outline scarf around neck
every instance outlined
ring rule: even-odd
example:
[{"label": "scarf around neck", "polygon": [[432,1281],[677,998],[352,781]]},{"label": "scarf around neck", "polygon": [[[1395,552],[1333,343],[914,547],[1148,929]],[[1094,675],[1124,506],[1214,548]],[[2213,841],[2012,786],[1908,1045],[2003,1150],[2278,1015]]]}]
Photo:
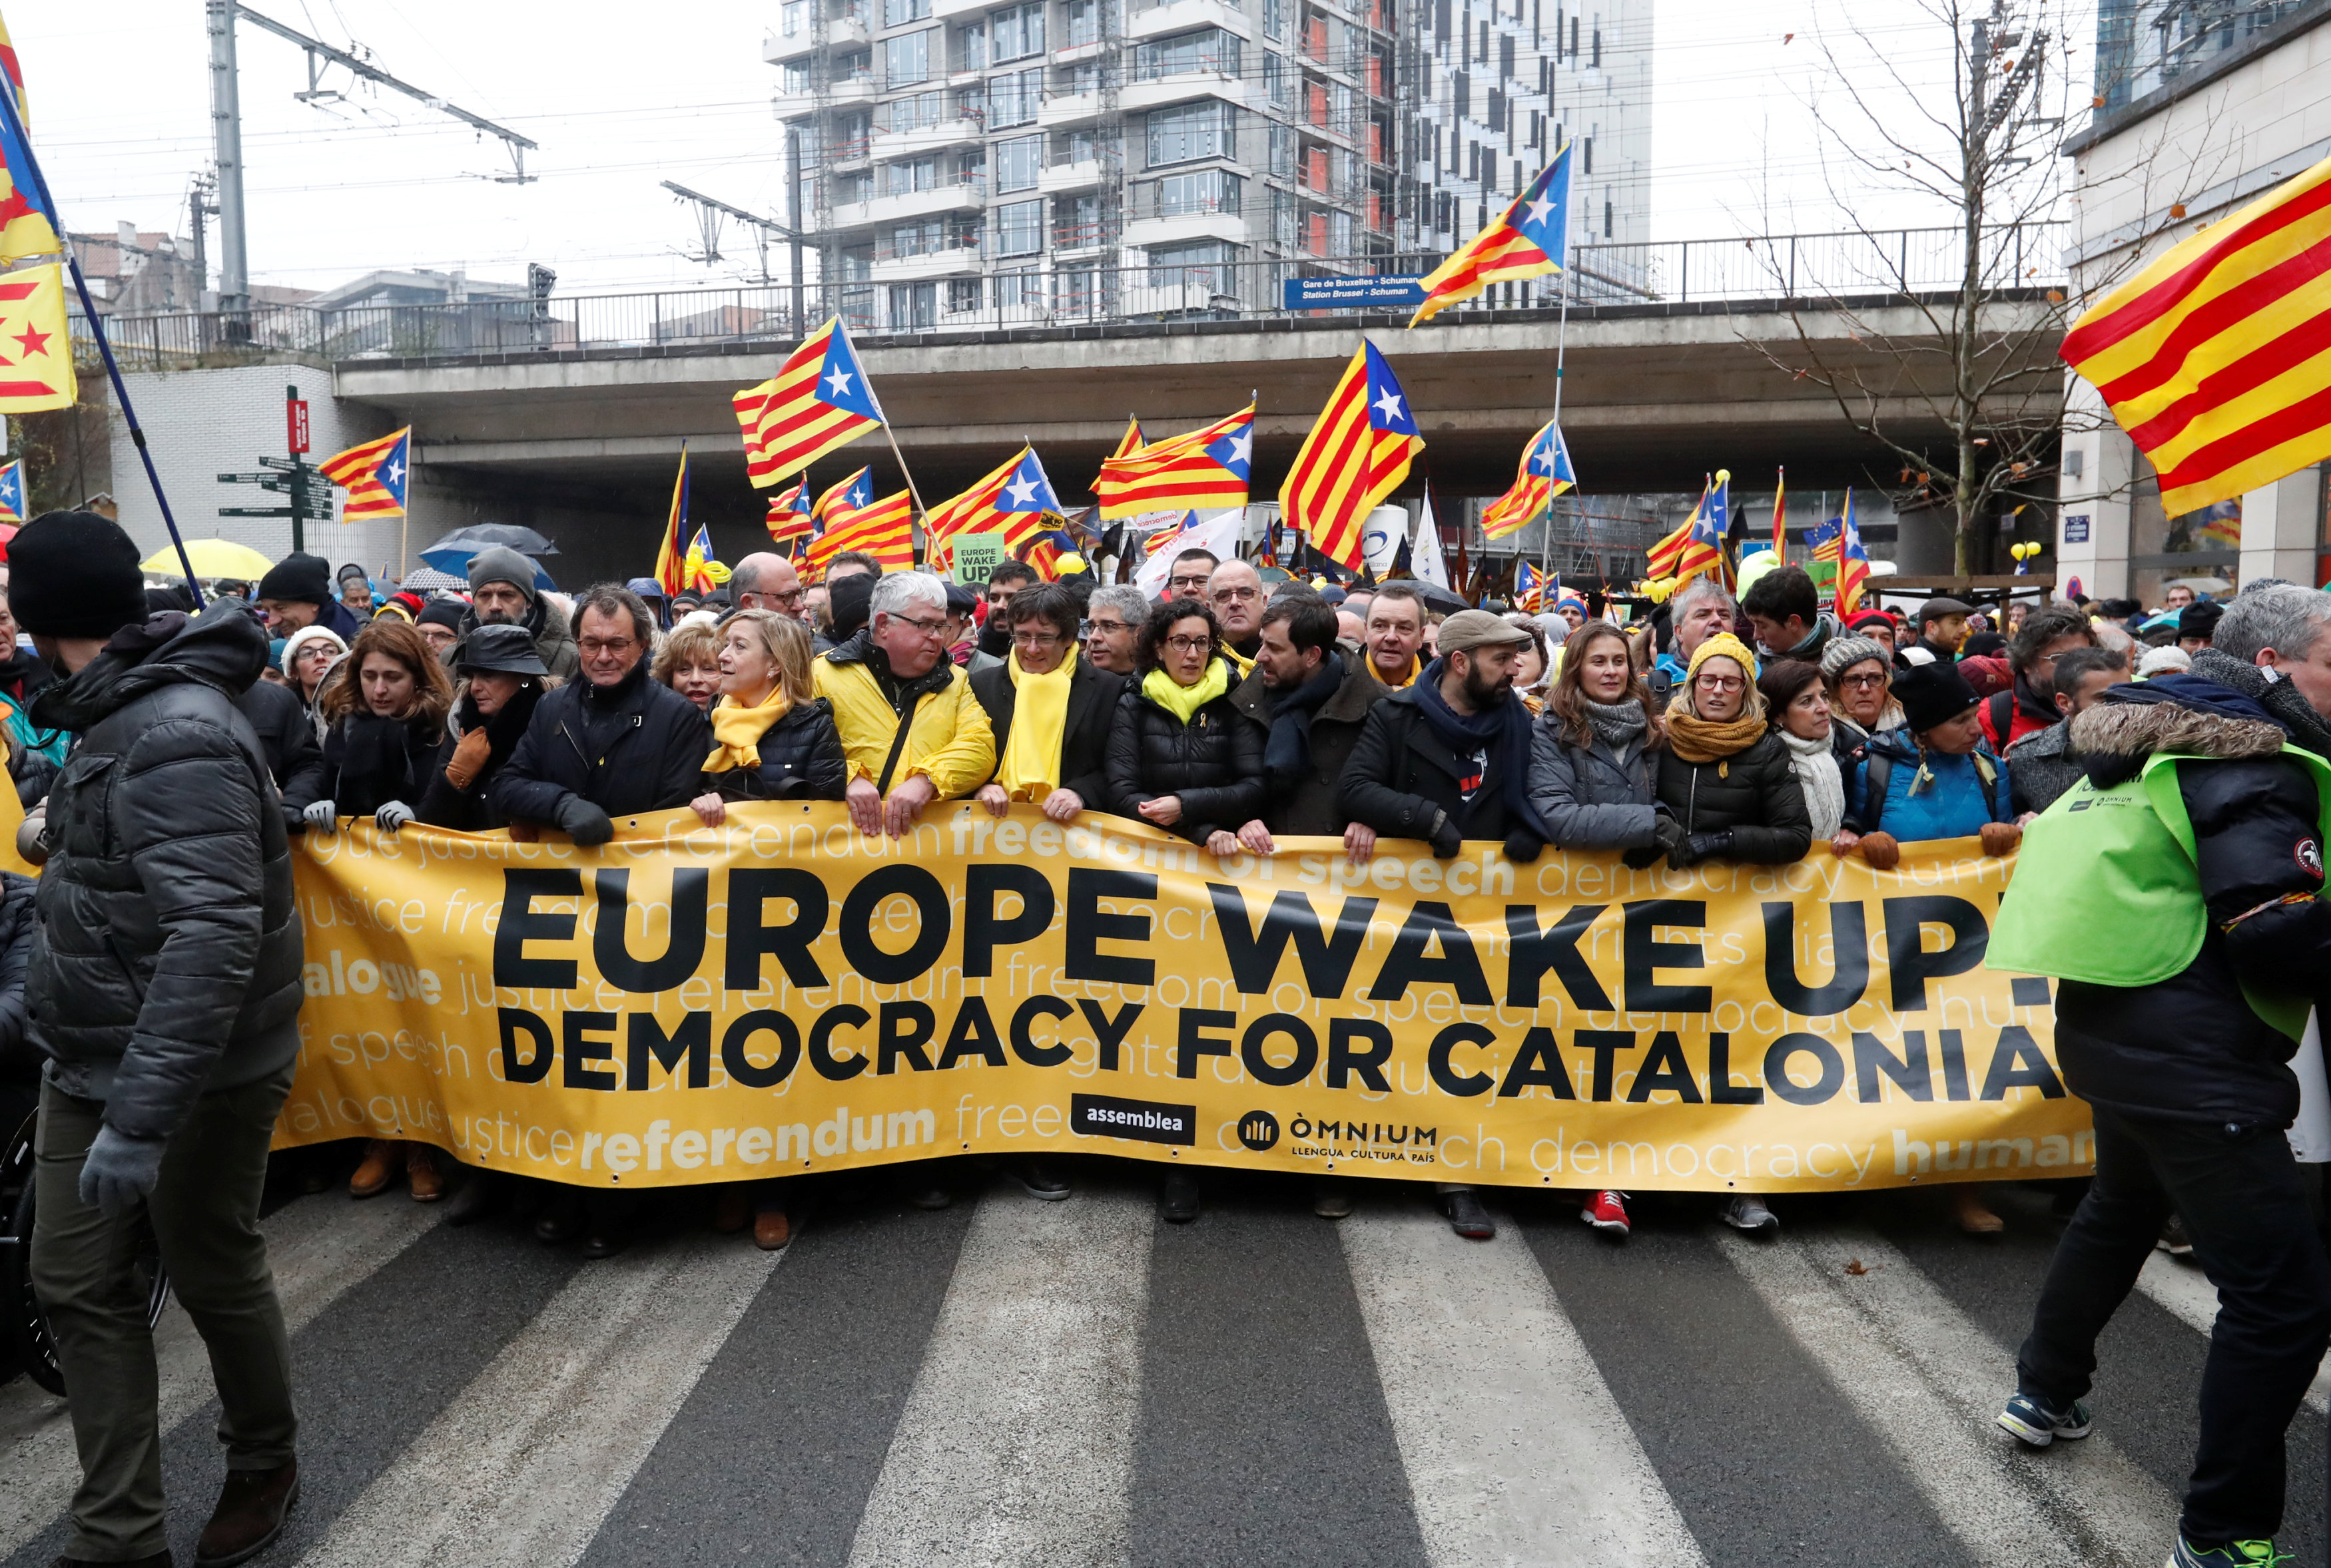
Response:
[{"label": "scarf around neck", "polygon": [[1623,753],[1626,747],[1648,733],[1649,717],[1641,702],[1630,699],[1615,704],[1603,704],[1584,697],[1582,691],[1580,698],[1581,708],[1590,729],[1615,752]]},{"label": "scarf around neck", "polygon": [[1834,758],[1832,736],[1805,740],[1783,728],[1776,730],[1789,752],[1792,767],[1804,790],[1815,842],[1833,837],[1842,823],[1844,806],[1842,774]]},{"label": "scarf around neck", "polygon": [[1411,688],[1426,725],[1442,743],[1462,757],[1478,750],[1488,753],[1489,765],[1501,777],[1504,810],[1543,839],[1551,837],[1528,800],[1527,777],[1532,717],[1518,698],[1510,693],[1494,708],[1461,716],[1449,705],[1440,688],[1444,661],[1438,659],[1425,668]]},{"label": "scarf around neck", "polygon": [[791,707],[781,682],[777,682],[759,705],[747,707],[737,704],[733,696],[721,695],[708,716],[718,744],[707,758],[702,772],[710,773],[757,769],[761,763],[756,742],[785,717]]},{"label": "scarf around neck", "polygon": [[1292,787],[1311,770],[1310,729],[1318,711],[1339,689],[1345,675],[1341,657],[1331,651],[1313,677],[1295,690],[1275,695],[1264,758],[1266,771],[1274,785],[1282,790]]},{"label": "scarf around neck", "polygon": [[1719,777],[1728,777],[1728,760],[1761,740],[1767,727],[1764,717],[1748,707],[1734,720],[1719,722],[1703,719],[1691,711],[1688,692],[1679,694],[1671,703],[1666,716],[1670,748],[1683,761],[1692,764],[1718,763]]},{"label": "scarf around neck", "polygon": [[1016,648],[1008,655],[1007,670],[1015,696],[1011,726],[999,763],[997,779],[1013,801],[1042,801],[1061,784],[1066,714],[1078,653],[1072,644],[1056,670],[1043,674],[1029,674],[1022,667]]},{"label": "scarf around neck", "polygon": [[1210,660],[1205,674],[1194,684],[1186,688],[1177,684],[1162,666],[1153,670],[1143,679],[1142,689],[1144,696],[1175,716],[1185,727],[1206,704],[1227,694],[1232,667],[1227,659],[1218,657]]}]

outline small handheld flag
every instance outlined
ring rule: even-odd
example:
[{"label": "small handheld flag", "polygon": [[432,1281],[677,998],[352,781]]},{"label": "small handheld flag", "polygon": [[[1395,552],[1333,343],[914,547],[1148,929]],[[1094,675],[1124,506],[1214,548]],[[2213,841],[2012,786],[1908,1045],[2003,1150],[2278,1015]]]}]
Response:
[{"label": "small handheld flag", "polygon": [[766,525],[772,540],[790,550],[794,541],[812,537],[814,531],[811,504],[807,496],[807,481],[804,478],[788,489],[770,499]]},{"label": "small handheld flag", "polygon": [[805,563],[813,575],[821,577],[836,556],[845,551],[857,551],[873,557],[886,572],[909,569],[913,565],[911,493],[903,490],[855,510],[840,512],[828,518],[825,528],[810,545]]},{"label": "small handheld flag", "polygon": [[1575,475],[1557,424],[1551,421],[1534,435],[1525,452],[1513,487],[1484,511],[1479,523],[1486,539],[1504,538],[1549,512],[1553,499],[1575,486]]},{"label": "small handheld flag", "polygon": [[1117,519],[1152,512],[1197,508],[1214,509],[1243,506],[1248,502],[1255,408],[1251,405],[1197,431],[1148,443],[1129,453],[1123,449],[1104,462],[1093,488],[1103,519]]},{"label": "small handheld flag", "polygon": [[1518,565],[1515,581],[1515,606],[1518,611],[1531,614],[1540,613],[1545,609],[1543,582],[1537,571],[1526,559]]},{"label": "small handheld flag", "polygon": [[838,514],[852,512],[871,504],[873,496],[870,467],[863,468],[820,495],[810,514],[814,521],[823,526],[831,526]]},{"label": "small handheld flag", "polygon": [[1841,546],[1834,603],[1836,613],[1841,619],[1854,615],[1871,576],[1870,562],[1860,535],[1850,489],[1846,492],[1841,520]]},{"label": "small handheld flag", "polygon": [[775,376],[731,398],[744,435],[748,477],[755,488],[773,488],[834,450],[881,425],[885,418],[839,316],[811,334],[792,352]]},{"label": "small handheld flag", "polygon": [[1358,571],[1364,561],[1363,533],[1366,516],[1403,480],[1424,444],[1396,376],[1373,344],[1363,341],[1299,451],[1280,491],[1281,518],[1302,532],[1315,548],[1347,570]]},{"label": "small handheld flag", "polygon": [[344,521],[405,516],[409,480],[409,452],[411,430],[409,426],[384,437],[339,452],[318,464],[318,472],[349,493],[341,511]]},{"label": "small handheld flag", "polygon": [[688,517],[690,482],[688,452],[683,443],[654,575],[668,597],[688,589],[687,563],[688,549],[684,533]]},{"label": "small handheld flag", "polygon": [[0,465],[0,523],[22,523],[26,521],[24,463],[20,458]]},{"label": "small handheld flag", "polygon": [[682,566],[683,588],[699,594],[708,593],[728,581],[732,574],[727,566],[716,559],[707,528],[699,527],[687,549]]},{"label": "small handheld flag", "polygon": [[1409,324],[1412,329],[1449,307],[1478,295],[1492,283],[1532,278],[1560,271],[1565,263],[1572,144],[1566,138],[1547,166],[1493,222],[1467,242],[1422,281],[1426,295]]},{"label": "small handheld flag", "polygon": [[1678,589],[1694,576],[1713,571],[1722,579],[1726,565],[1722,542],[1728,527],[1728,470],[1719,470],[1694,512],[1673,573]]}]

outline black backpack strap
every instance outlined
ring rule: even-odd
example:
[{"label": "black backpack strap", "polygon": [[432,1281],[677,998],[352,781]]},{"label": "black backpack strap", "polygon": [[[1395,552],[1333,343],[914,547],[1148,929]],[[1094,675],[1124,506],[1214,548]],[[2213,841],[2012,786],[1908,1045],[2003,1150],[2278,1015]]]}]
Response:
[{"label": "black backpack strap", "polygon": [[919,708],[921,699],[918,696],[900,717],[891,746],[877,783],[878,794],[887,797],[893,775],[908,742],[915,717]]},{"label": "black backpack strap", "polygon": [[1993,694],[1989,700],[1992,737],[2000,753],[2003,755],[2012,727],[2016,695],[2012,686],[2008,689]]},{"label": "black backpack strap", "polygon": [[1866,766],[1863,795],[1860,809],[1864,833],[1877,832],[1882,820],[1883,808],[1890,784],[1891,758],[1873,748],[1866,752]]}]

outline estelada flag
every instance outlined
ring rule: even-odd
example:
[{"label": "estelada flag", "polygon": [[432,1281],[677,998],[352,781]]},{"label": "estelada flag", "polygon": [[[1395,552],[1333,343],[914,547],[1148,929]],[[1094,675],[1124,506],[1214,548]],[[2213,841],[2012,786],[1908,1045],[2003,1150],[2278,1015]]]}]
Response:
[{"label": "estelada flag", "polygon": [[2331,267],[2331,157],[2231,215],[2184,240],[2088,310],[2065,337],[2061,358],[2098,389],[2122,428],[2157,470],[2163,509],[2174,518],[2238,496],[2331,457],[2331,297],[2321,281]]},{"label": "estelada flag", "polygon": [[1316,548],[1346,570],[1358,570],[1364,562],[1364,522],[1375,507],[1404,480],[1415,456],[1424,445],[1396,377],[1375,346],[1364,340],[1299,451],[1280,493],[1282,520],[1300,530]]},{"label": "estelada flag", "polygon": [[1852,616],[1858,610],[1862,594],[1871,576],[1870,563],[1860,534],[1849,487],[1841,514],[1841,548],[1835,592],[1835,613],[1841,620]]},{"label": "estelada flag", "polygon": [[810,503],[807,495],[807,481],[804,478],[788,489],[770,499],[765,523],[772,541],[789,547],[794,540],[811,537],[814,531]]},{"label": "estelada flag", "polygon": [[1727,574],[1723,543],[1728,526],[1728,470],[1719,470],[1691,515],[1674,572],[1678,589],[1693,576],[1715,571],[1721,581]]},{"label": "estelada flag", "polygon": [[984,533],[1004,525],[1000,504],[1005,487],[1015,480],[1027,459],[1032,455],[1032,448],[1025,447],[965,491],[942,502],[927,512],[924,521],[927,535],[935,546],[945,546],[957,532]]},{"label": "estelada flag", "polygon": [[32,413],[69,406],[77,402],[77,388],[69,337],[62,266],[52,263],[0,275],[0,413]]},{"label": "estelada flag", "polygon": [[1542,613],[1544,606],[1544,584],[1536,570],[1526,559],[1518,563],[1515,577],[1514,596],[1515,608],[1520,612],[1532,614]]},{"label": "estelada flag", "polygon": [[409,426],[384,437],[343,451],[318,464],[319,473],[349,492],[341,510],[344,521],[405,516],[409,480],[409,445],[411,430]]},{"label": "estelada flag", "polygon": [[880,426],[885,419],[839,316],[811,334],[790,355],[775,378],[733,395],[732,404],[743,432],[749,480],[756,488],[773,488],[834,450]]},{"label": "estelada flag", "polygon": [[0,22],[0,72],[4,72],[17,112],[13,122],[0,115],[0,265],[25,257],[62,253],[61,225],[53,211],[41,202],[40,184],[33,176],[29,147],[23,132],[29,127],[29,114],[20,61],[10,40],[4,22]]},{"label": "estelada flag", "polygon": [[873,498],[870,465],[823,492],[810,509],[812,519],[820,527],[830,526],[840,516],[858,510],[871,504]]},{"label": "estelada flag", "polygon": [[1507,493],[1484,510],[1479,523],[1486,539],[1505,537],[1549,512],[1553,499],[1575,485],[1575,476],[1557,425],[1551,421],[1530,439],[1513,485]]},{"label": "estelada flag", "polygon": [[0,523],[22,523],[25,521],[24,476],[23,460],[12,460],[0,467]]},{"label": "estelada flag", "polygon": [[655,575],[667,597],[685,591],[690,587],[685,534],[689,506],[690,484],[688,452],[683,442],[666,523],[661,541]]},{"label": "estelada flag", "polygon": [[874,558],[887,572],[911,569],[913,563],[911,493],[903,490],[856,510],[838,512],[828,518],[824,530],[810,545],[805,562],[813,577],[821,577],[835,556],[844,551],[860,551]]},{"label": "estelada flag", "polygon": [[1121,442],[1118,452],[1104,461],[1093,489],[1103,519],[1116,519],[1162,511],[1226,508],[1248,504],[1255,407],[1251,405],[1197,431],[1149,442],[1129,452]]},{"label": "estelada flag", "polygon": [[1413,328],[1445,309],[1477,295],[1492,283],[1527,279],[1560,271],[1565,263],[1572,144],[1566,138],[1552,161],[1495,220],[1467,242],[1422,281],[1426,295],[1408,325]]}]

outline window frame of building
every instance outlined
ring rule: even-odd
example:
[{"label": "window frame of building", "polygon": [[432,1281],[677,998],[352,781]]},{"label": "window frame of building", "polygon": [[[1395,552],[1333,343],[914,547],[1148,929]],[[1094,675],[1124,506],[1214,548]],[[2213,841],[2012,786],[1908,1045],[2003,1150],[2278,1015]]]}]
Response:
[{"label": "window frame of building", "polygon": [[986,52],[986,29],[984,22],[975,22],[958,29],[957,50],[961,62],[960,69],[968,71],[985,69],[987,63]]},{"label": "window frame of building", "polygon": [[997,74],[988,80],[985,123],[989,129],[1003,129],[1036,122],[1043,98],[1042,66]]},{"label": "window frame of building", "polygon": [[1045,52],[1042,0],[1030,0],[1024,4],[992,13],[988,20],[991,44],[990,63],[999,64],[1040,56]]},{"label": "window frame of building", "polygon": [[901,27],[928,19],[931,14],[930,0],[883,0],[883,25],[887,28]]},{"label": "window frame of building", "polygon": [[1235,156],[1235,107],[1223,100],[1210,99],[1149,111],[1144,126],[1146,168],[1158,168],[1210,157]]},{"label": "window frame of building", "polygon": [[994,254],[1000,258],[1041,255],[1044,248],[1044,202],[1041,197],[1028,201],[1001,204],[991,210],[992,229],[994,238]]},{"label": "window frame of building", "polygon": [[992,145],[990,164],[993,173],[993,189],[997,195],[1035,189],[1045,165],[1044,135],[1040,132],[997,141]]},{"label": "window frame of building", "polygon": [[887,197],[917,194],[938,188],[937,157],[934,153],[918,157],[894,160],[880,165],[880,195]]},{"label": "window frame of building", "polygon": [[932,80],[931,37],[939,29],[927,28],[883,39],[883,81],[886,88],[910,86]]},{"label": "window frame of building", "polygon": [[1154,214],[1160,218],[1183,216],[1239,214],[1242,207],[1243,179],[1218,166],[1186,170],[1166,176],[1155,182]]},{"label": "window frame of building", "polygon": [[1223,28],[1205,27],[1143,42],[1137,50],[1133,81],[1145,82],[1211,71],[1234,78],[1242,75],[1242,40]]},{"label": "window frame of building", "polygon": [[947,279],[946,313],[951,315],[977,314],[983,308],[983,279],[975,277]]},{"label": "window frame of building", "polygon": [[1191,274],[1208,274],[1213,268],[1223,269],[1203,278],[1211,293],[1227,293],[1232,275],[1229,270],[1238,262],[1237,248],[1225,240],[1185,241],[1146,247],[1146,286],[1154,289],[1184,286],[1202,280]]},{"label": "window frame of building", "polygon": [[1067,0],[1063,23],[1065,36],[1062,47],[1070,49],[1096,43],[1099,41],[1099,21],[1101,7],[1099,0]]}]

